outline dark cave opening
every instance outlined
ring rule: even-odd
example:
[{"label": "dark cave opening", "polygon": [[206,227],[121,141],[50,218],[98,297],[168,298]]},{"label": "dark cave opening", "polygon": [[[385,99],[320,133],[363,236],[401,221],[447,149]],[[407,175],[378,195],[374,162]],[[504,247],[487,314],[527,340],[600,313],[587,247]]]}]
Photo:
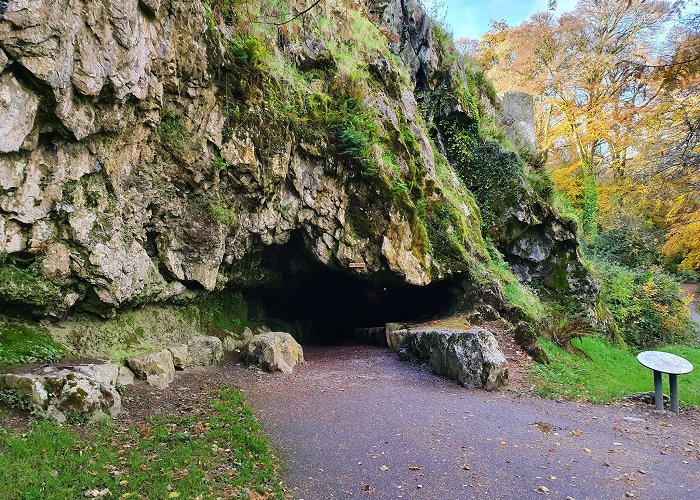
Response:
[{"label": "dark cave opening", "polygon": [[330,268],[314,259],[296,245],[296,250],[290,251],[288,243],[282,252],[276,252],[271,264],[282,277],[277,287],[256,291],[267,318],[277,319],[296,328],[296,335],[306,342],[319,343],[343,343],[351,341],[356,328],[382,327],[389,322],[412,322],[425,321],[450,312],[465,292],[459,279],[439,282],[424,286],[409,285],[387,277],[367,277]]}]

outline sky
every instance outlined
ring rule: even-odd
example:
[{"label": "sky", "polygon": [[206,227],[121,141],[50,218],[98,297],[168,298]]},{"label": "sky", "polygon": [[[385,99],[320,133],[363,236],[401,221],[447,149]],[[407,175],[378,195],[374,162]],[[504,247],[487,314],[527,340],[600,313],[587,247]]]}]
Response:
[{"label": "sky", "polygon": [[[446,10],[445,20],[454,33],[455,39],[464,38],[479,39],[489,29],[491,20],[504,20],[511,26],[516,25],[527,19],[536,12],[547,10],[547,0],[424,0],[424,4],[430,9],[437,5],[438,12]],[[573,10],[577,0],[558,0],[555,13],[559,15],[564,12]]]}]

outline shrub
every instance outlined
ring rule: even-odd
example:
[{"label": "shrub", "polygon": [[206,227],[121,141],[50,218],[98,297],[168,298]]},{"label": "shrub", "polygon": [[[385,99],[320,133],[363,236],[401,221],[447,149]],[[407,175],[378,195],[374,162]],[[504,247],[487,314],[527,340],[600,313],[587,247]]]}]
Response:
[{"label": "shrub", "polygon": [[603,306],[611,312],[611,329],[613,334],[618,334],[629,344],[639,348],[646,348],[693,341],[694,336],[694,327],[689,315],[689,311],[686,303],[681,296],[678,282],[656,266],[646,270],[613,263],[606,259],[596,258],[592,260],[594,273],[601,285],[600,299]]},{"label": "shrub", "polygon": [[572,344],[572,342],[577,339],[581,340],[592,332],[591,324],[587,319],[581,316],[569,316],[559,312],[552,312],[546,320],[542,321],[539,326],[540,331],[544,332],[555,344],[570,353],[576,353],[588,358],[588,354],[579,347]]}]

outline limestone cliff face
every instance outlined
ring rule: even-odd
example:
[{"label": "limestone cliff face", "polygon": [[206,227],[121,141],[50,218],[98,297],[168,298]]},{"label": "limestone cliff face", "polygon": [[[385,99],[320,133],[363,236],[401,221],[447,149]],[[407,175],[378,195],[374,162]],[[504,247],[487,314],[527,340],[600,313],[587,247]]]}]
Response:
[{"label": "limestone cliff face", "polygon": [[[265,267],[264,252],[287,244],[293,233],[299,234],[305,251],[324,264],[364,276],[421,285],[459,275],[475,275],[489,260],[479,209],[453,156],[445,128],[448,120],[470,129],[477,119],[460,90],[464,72],[444,48],[419,4],[409,0],[359,2],[327,1],[292,23],[265,2],[242,2],[238,11],[227,2],[162,0],[11,0],[0,3],[0,303],[3,311],[58,316],[84,309],[108,316],[120,307],[187,297],[202,290],[254,286],[274,280],[274,272]],[[580,271],[575,236],[549,212],[546,218],[532,216],[528,196],[523,196],[516,211],[505,209],[521,228],[502,244],[526,270],[534,263],[550,275],[560,269],[560,259]],[[547,247],[530,242],[540,233],[553,234]],[[304,7],[289,1],[289,11]]]}]

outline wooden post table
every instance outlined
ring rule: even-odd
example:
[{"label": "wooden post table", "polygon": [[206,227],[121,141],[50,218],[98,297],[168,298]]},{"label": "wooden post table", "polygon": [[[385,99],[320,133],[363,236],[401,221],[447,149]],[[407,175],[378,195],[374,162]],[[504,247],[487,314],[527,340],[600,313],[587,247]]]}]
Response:
[{"label": "wooden post table", "polygon": [[645,351],[637,354],[637,360],[644,366],[653,370],[655,391],[655,402],[657,410],[664,410],[664,405],[662,387],[662,373],[669,374],[671,402],[671,411],[675,413],[679,413],[679,401],[677,381],[677,376],[691,372],[693,369],[693,365],[685,359],[679,356],[670,353],[658,351]]}]

